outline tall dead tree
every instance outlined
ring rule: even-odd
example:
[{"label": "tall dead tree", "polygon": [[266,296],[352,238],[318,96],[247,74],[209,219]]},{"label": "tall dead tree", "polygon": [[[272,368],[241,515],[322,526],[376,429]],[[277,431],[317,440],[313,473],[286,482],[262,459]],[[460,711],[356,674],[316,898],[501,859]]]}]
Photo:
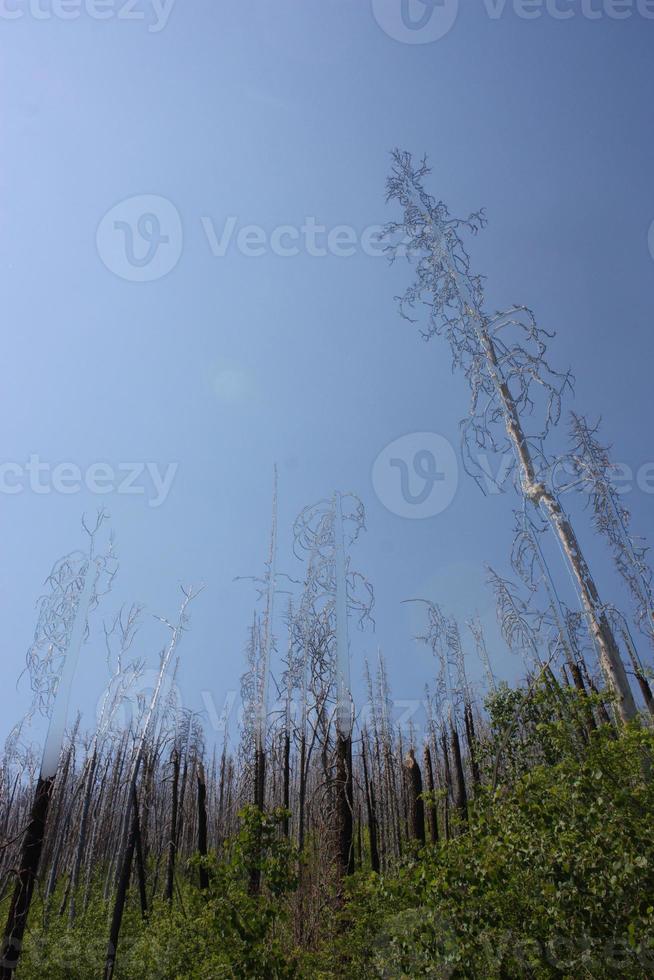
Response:
[{"label": "tall dead tree", "polygon": [[[636,707],[620,652],[593,578],[573,528],[539,461],[546,458],[542,446],[551,426],[559,421],[562,395],[571,385],[570,373],[558,373],[549,366],[546,355],[550,335],[538,326],[531,310],[519,305],[491,316],[484,309],[483,277],[472,274],[460,230],[476,233],[486,222],[482,211],[462,220],[452,217],[444,203],[436,200],[424,190],[423,181],[430,171],[424,160],[415,166],[409,153],[396,150],[387,184],[387,199],[399,202],[403,212],[401,220],[387,224],[388,256],[406,255],[415,266],[416,277],[399,302],[401,313],[409,320],[417,304],[425,307],[428,322],[423,337],[445,336],[452,353],[453,365],[462,370],[472,390],[470,413],[463,426],[463,452],[467,468],[480,482],[481,472],[477,451],[510,452],[513,468],[517,473],[517,488],[524,498],[544,515],[561,548],[571,572],[606,679],[613,692],[620,717],[626,722],[636,716]],[[537,432],[526,432],[522,418],[532,414],[538,400],[544,401],[542,424]]]},{"label": "tall dead tree", "polygon": [[[310,597],[310,607],[304,610],[303,616],[315,619],[326,618],[329,634],[325,650],[330,660],[331,686],[334,690],[336,727],[335,744],[335,779],[336,859],[340,875],[351,874],[354,868],[353,832],[354,808],[352,757],[353,704],[351,695],[348,617],[350,611],[358,612],[360,625],[369,620],[374,599],[371,586],[360,574],[350,570],[347,547],[354,542],[365,523],[365,513],[361,501],[354,495],[335,492],[331,499],[321,501],[304,509],[294,523],[295,554],[308,556],[308,567],[311,578],[304,593]],[[323,738],[323,745],[326,750],[328,738]],[[345,528],[346,523],[348,527],[347,542]]]}]

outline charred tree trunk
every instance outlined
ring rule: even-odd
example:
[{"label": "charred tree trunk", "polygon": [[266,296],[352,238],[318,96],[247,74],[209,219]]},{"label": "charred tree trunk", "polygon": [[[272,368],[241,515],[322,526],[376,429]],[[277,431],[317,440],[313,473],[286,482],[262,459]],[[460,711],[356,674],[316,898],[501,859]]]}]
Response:
[{"label": "charred tree trunk", "polygon": [[[261,813],[264,813],[265,797],[266,761],[264,749],[259,745],[255,751],[254,782],[254,804]],[[251,895],[259,895],[261,884],[261,873],[259,868],[255,866],[251,869],[249,884],[249,891]]]},{"label": "charred tree trunk", "polygon": [[0,980],[12,980],[20,955],[44,839],[49,805],[52,793],[55,776],[45,779],[39,779],[22,848],[20,863],[6,925],[0,960]]},{"label": "charred tree trunk", "polygon": [[[597,706],[598,715],[602,724],[612,727],[613,723],[610,716],[605,703],[602,699],[599,699]],[[599,695],[599,691],[593,681],[591,679],[590,684],[592,694]]]},{"label": "charred tree trunk", "polygon": [[287,728],[284,735],[283,756],[283,807],[286,812],[283,818],[282,825],[282,833],[288,840],[290,827],[289,821],[290,801],[290,730]]},{"label": "charred tree trunk", "polygon": [[466,738],[469,756],[470,770],[474,787],[477,788],[480,783],[480,777],[479,768],[477,760],[477,744],[472,707],[468,700],[465,705],[464,711]]},{"label": "charred tree trunk", "polygon": [[448,740],[444,728],[441,735],[441,744],[443,759],[444,793],[444,817],[443,824],[445,840],[449,840],[451,836],[451,831],[449,813],[449,809],[450,797],[453,791],[452,784],[452,776],[449,758]]},{"label": "charred tree trunk", "polygon": [[93,792],[93,788],[97,763],[97,748],[95,748],[89,764],[85,785],[78,841],[74,863],[70,881],[69,923],[73,924],[76,914],[76,894],[88,832],[88,824]]},{"label": "charred tree trunk", "polygon": [[467,823],[468,811],[468,805],[464,771],[462,761],[458,731],[454,722],[451,722],[450,729],[450,743],[452,759],[453,777],[453,801],[461,820]]},{"label": "charred tree trunk", "polygon": [[304,730],[301,736],[299,770],[298,816],[298,848],[301,853],[304,847],[305,826],[306,786],[307,777],[306,766],[306,756],[307,752],[306,741],[306,734]]},{"label": "charred tree trunk", "polygon": [[633,669],[634,675],[640,688],[645,704],[650,716],[654,716],[654,697],[649,683],[643,671],[634,645],[628,630],[623,630],[623,637],[628,650]]},{"label": "charred tree trunk", "polygon": [[165,898],[168,903],[172,903],[173,897],[175,864],[177,848],[178,822],[178,804],[180,765],[180,758],[176,747],[172,753],[171,759],[173,770],[171,813],[170,833],[168,847],[168,856],[166,886]]},{"label": "charred tree trunk", "polygon": [[145,864],[143,841],[139,811],[138,800],[135,793],[134,798],[134,812],[133,816],[134,824],[137,876],[138,880],[140,905],[142,918],[147,919],[148,910],[146,885]]},{"label": "charred tree trunk", "polygon": [[117,887],[111,923],[103,976],[104,980],[112,980],[114,973],[118,942],[128,892],[137,840],[139,833],[138,810],[138,802],[136,787],[133,783],[130,788],[130,804],[132,811],[126,843],[119,864]]},{"label": "charred tree trunk", "polygon": [[206,800],[207,794],[205,774],[203,765],[199,762],[197,772],[198,834],[198,852],[201,859],[199,874],[200,890],[206,890],[209,885],[209,878],[208,871],[205,865],[205,861],[208,851],[207,828],[207,811]]},{"label": "charred tree trunk", "polygon": [[337,826],[337,860],[340,877],[354,874],[353,831],[353,787],[352,764],[352,746],[351,737],[339,732],[337,736],[336,745],[337,762],[336,771],[336,790],[337,800],[336,804]]},{"label": "charred tree trunk", "polygon": [[[429,744],[425,744],[423,755],[423,768],[425,773],[427,792],[433,796],[435,789],[433,770],[431,755]],[[429,830],[430,841],[435,844],[438,840],[438,832],[437,811],[433,797],[426,807],[427,822]]]},{"label": "charred tree trunk", "polygon": [[425,844],[425,828],[424,805],[422,797],[423,788],[421,770],[415,758],[414,751],[411,747],[404,762],[404,771],[407,800],[407,822],[409,838],[422,844]]},{"label": "charred tree trunk", "polygon": [[378,843],[376,804],[374,789],[368,770],[366,754],[366,742],[365,737],[362,741],[362,758],[368,825],[369,840],[371,867],[372,871],[379,873],[380,865]]}]

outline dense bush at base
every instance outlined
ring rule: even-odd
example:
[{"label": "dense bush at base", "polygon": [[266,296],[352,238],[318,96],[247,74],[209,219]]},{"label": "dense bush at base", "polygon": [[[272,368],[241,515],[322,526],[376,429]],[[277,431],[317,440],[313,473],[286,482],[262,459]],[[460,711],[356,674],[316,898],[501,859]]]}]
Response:
[{"label": "dense bush at base", "polygon": [[616,740],[606,729],[594,734],[582,758],[570,752],[567,739],[556,726],[548,726],[547,736],[558,742],[562,756],[557,766],[538,765],[522,777],[508,795],[483,793],[474,806],[469,831],[446,844],[425,850],[391,877],[360,876],[353,882],[347,911],[348,937],[342,944],[343,952],[350,948],[344,974],[355,977],[538,977],[650,977],[654,975],[654,842],[652,836],[654,797],[648,760],[654,756],[654,740],[650,731],[632,729]]},{"label": "dense bush at base", "polygon": [[[197,889],[197,868],[189,868],[172,908],[158,902],[144,924],[134,900],[127,913],[118,956],[117,980],[219,980],[223,978],[368,978],[460,977],[481,978],[611,977],[644,978],[654,976],[654,792],[649,774],[654,742],[651,730],[632,727],[617,737],[606,727],[594,733],[582,753],[562,725],[542,724],[539,729],[542,742],[559,757],[555,765],[540,762],[516,776],[511,788],[482,789],[472,806],[468,829],[452,840],[412,853],[396,871],[384,876],[361,871],[350,880],[344,906],[326,901],[323,932],[318,949],[299,951],[292,936],[297,862],[293,848],[278,836],[278,814],[262,818],[253,809],[245,812],[241,830],[221,864],[210,858],[211,883],[207,893]],[[109,914],[98,893],[70,931],[58,913],[56,897],[49,910],[47,940],[41,904],[33,908],[30,933],[18,980],[89,980],[101,977]],[[265,885],[259,898],[250,895],[249,882],[258,852]]]}]

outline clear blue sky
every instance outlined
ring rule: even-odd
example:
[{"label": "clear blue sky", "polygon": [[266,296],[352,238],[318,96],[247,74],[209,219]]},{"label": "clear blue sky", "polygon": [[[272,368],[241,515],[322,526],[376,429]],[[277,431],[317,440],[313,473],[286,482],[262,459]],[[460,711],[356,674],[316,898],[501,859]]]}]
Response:
[{"label": "clear blue sky", "polygon": [[[472,244],[473,267],[489,276],[488,299],[495,308],[523,301],[557,334],[552,360],[576,370],[576,410],[602,416],[617,459],[636,468],[653,459],[652,400],[654,265],[647,234],[654,217],[653,23],[634,7],[629,18],[586,17],[576,2],[570,19],[519,17],[511,3],[494,19],[482,3],[463,0],[452,30],[434,43],[408,44],[389,36],[377,22],[396,23],[400,0],[376,4],[377,20],[368,0],[177,0],[162,31],[148,30],[153,10],[142,0],[143,20],[36,17],[25,2],[17,19],[0,18],[2,130],[0,250],[3,294],[0,461],[22,464],[33,454],[49,464],[148,461],[179,466],[166,502],[154,509],[144,496],[112,494],[103,499],[112,515],[122,570],[101,612],[108,617],[122,601],[141,600],[152,613],[175,616],[179,582],[205,583],[181,651],[180,684],[186,705],[201,708],[200,690],[209,690],[218,706],[238,683],[255,591],[232,577],[260,572],[267,554],[273,462],[279,462],[281,568],[297,575],[289,531],[299,509],[336,488],[355,490],[367,505],[368,527],[352,560],[375,584],[377,632],[353,638],[354,675],[379,644],[386,653],[397,698],[420,697],[433,660],[411,640],[421,624],[416,609],[399,603],[410,595],[431,598],[462,616],[476,609],[492,624],[494,603],[484,583],[483,561],[507,567],[512,498],[483,496],[464,476],[447,511],[424,521],[392,515],[378,500],[371,482],[372,463],[386,444],[410,432],[436,432],[455,444],[468,393],[439,341],[426,345],[397,314],[393,296],[406,286],[408,271],[371,255],[244,255],[235,247],[214,257],[201,219],[210,219],[219,236],[227,217],[271,231],[281,225],[301,226],[308,215],[329,228],[344,224],[359,231],[389,218],[383,188],[393,145],[430,155],[433,192],[459,214],[485,205],[490,225]],[[102,502],[90,493],[39,493],[0,494],[3,683],[11,694],[0,725],[2,735],[27,704],[26,685],[12,695],[35,624],[34,603],[53,560],[82,543],[79,518]],[[98,253],[95,234],[106,211],[135,194],[164,196],[182,217],[183,249],[172,272],[154,282],[127,281],[109,270]],[[87,713],[105,678],[97,614],[75,695]],[[653,496],[635,488],[628,498],[636,528],[654,540]],[[584,537],[605,593],[619,596],[602,549]],[[497,673],[514,676],[517,664],[493,640]],[[142,651],[154,665],[161,636],[149,626]]]}]

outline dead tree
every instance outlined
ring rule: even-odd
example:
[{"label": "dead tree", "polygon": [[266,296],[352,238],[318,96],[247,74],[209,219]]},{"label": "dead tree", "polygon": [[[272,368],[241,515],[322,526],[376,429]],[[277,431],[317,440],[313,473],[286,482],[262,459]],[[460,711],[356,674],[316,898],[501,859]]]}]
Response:
[{"label": "dead tree", "polygon": [[377,810],[374,783],[367,763],[367,731],[362,732],[361,751],[364,781],[364,789],[366,805],[371,868],[372,872],[380,872],[377,820]]},{"label": "dead tree", "polygon": [[[354,871],[353,836],[354,811],[352,757],[353,706],[351,693],[348,615],[350,611],[358,612],[360,625],[369,620],[373,601],[372,587],[360,574],[350,571],[347,547],[355,541],[365,524],[365,513],[361,501],[353,495],[335,492],[330,500],[323,500],[304,509],[294,523],[295,554],[308,556],[308,570],[311,577],[304,594],[310,596],[310,607],[304,610],[303,615],[318,618],[324,615],[329,625],[328,649],[331,669],[331,686],[334,690],[336,727],[335,744],[335,779],[336,861],[341,876]],[[327,748],[328,738],[323,738],[323,748]]]},{"label": "dead tree", "polygon": [[414,749],[410,748],[404,763],[404,770],[408,807],[408,831],[410,839],[425,844],[425,825],[424,802],[422,797],[423,787],[421,771],[416,759]]},{"label": "dead tree", "polygon": [[200,857],[199,882],[201,890],[206,890],[209,886],[209,877],[206,865],[206,859],[208,852],[207,825],[207,808],[206,803],[207,791],[204,767],[202,763],[198,761],[197,770],[197,794],[198,816],[198,853]]},{"label": "dead tree", "polygon": [[434,798],[435,786],[431,754],[429,744],[425,743],[423,754],[423,767],[426,779],[426,790],[429,795],[429,799],[426,805],[427,824],[429,829],[429,836],[431,843],[438,843],[438,827],[437,810]]},{"label": "dead tree", "polygon": [[[504,481],[512,468],[517,471],[517,489],[527,501],[544,515],[567,560],[607,681],[612,688],[620,717],[625,723],[636,716],[636,708],[623,662],[596,586],[572,525],[538,461],[546,458],[541,447],[551,427],[559,421],[563,393],[571,386],[571,374],[555,372],[547,362],[547,342],[551,336],[538,326],[531,311],[520,305],[491,316],[484,309],[483,278],[472,274],[460,231],[477,232],[486,222],[482,211],[463,220],[452,218],[446,206],[425,191],[422,180],[430,173],[425,161],[414,167],[410,153],[394,150],[386,197],[401,204],[402,220],[387,225],[389,257],[405,254],[415,265],[416,277],[400,301],[400,310],[409,321],[417,303],[428,309],[425,338],[443,334],[450,345],[454,366],[463,371],[472,393],[470,413],[463,426],[463,451],[467,469],[480,481],[479,449],[508,453],[513,464],[504,475]],[[522,420],[533,413],[539,396],[544,399],[543,420],[538,431],[527,433]]]},{"label": "dead tree", "polygon": [[189,588],[182,588],[183,598],[177,622],[173,624],[164,619],[159,620],[170,630],[170,639],[161,656],[158,676],[134,751],[128,779],[129,805],[132,815],[127,817],[129,830],[118,859],[118,881],[111,920],[104,970],[104,980],[112,980],[114,972],[119,937],[135,851],[140,833],[138,814],[137,784],[147,742],[157,715],[165,677],[175,654],[182,636],[189,624],[188,606],[198,593]]},{"label": "dead tree", "polygon": [[172,794],[170,818],[170,826],[168,846],[168,855],[165,898],[168,903],[172,903],[174,886],[175,861],[177,850],[178,820],[180,757],[176,745],[171,752],[172,780]]},{"label": "dead tree", "polygon": [[99,584],[104,578],[104,591],[108,591],[116,571],[112,550],[105,556],[95,556],[95,537],[105,518],[104,512],[100,512],[94,529],[89,529],[84,525],[90,539],[89,553],[73,553],[56,563],[48,580],[51,592],[41,599],[34,643],[28,654],[28,665],[34,693],[33,711],[40,710],[50,718],[36,790],[25,835],[0,954],[0,979],[9,980],[17,968],[42,852],[50,802],[58,767],[64,737],[71,687],[80,650],[87,635],[87,616],[103,593]]}]

